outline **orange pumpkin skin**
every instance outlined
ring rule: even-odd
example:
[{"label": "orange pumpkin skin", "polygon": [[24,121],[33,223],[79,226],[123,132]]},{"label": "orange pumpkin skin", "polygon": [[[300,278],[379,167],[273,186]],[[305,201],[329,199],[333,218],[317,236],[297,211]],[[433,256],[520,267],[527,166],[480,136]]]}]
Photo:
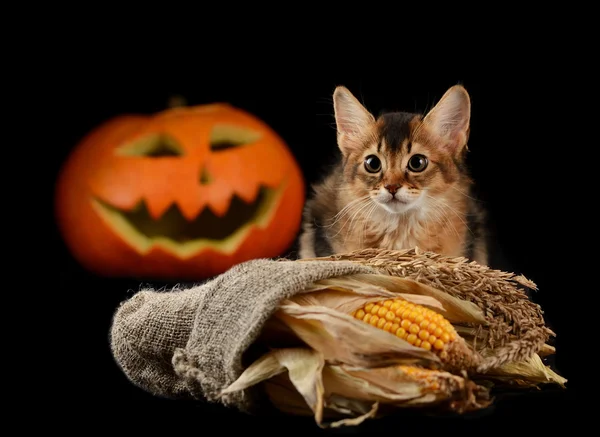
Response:
[{"label": "orange pumpkin skin", "polygon": [[[88,270],[103,276],[190,280],[202,279],[221,274],[236,264],[253,259],[278,257],[291,245],[299,230],[305,197],[305,187],[302,173],[296,161],[284,142],[268,125],[254,115],[227,104],[214,104],[169,109],[152,115],[126,115],[117,117],[99,126],[87,135],[70,154],[59,173],[56,186],[55,209],[58,228],[71,254]],[[173,245],[146,242],[144,247],[125,235],[97,205],[102,204],[121,211],[130,211],[141,201],[145,201],[150,217],[158,221],[169,208],[176,206],[183,217],[191,221],[208,208],[216,217],[225,217],[234,195],[248,203],[256,200],[260,186],[271,190],[273,200],[263,208],[261,223],[252,222],[237,234],[237,240],[226,249],[210,241],[196,250],[190,249],[183,253],[173,249]],[[119,153],[143,139],[167,134],[181,152],[180,156],[153,157]],[[216,127],[235,127],[239,130],[258,134],[259,138],[246,144],[221,150],[211,150],[211,134]],[[202,174],[210,175],[210,182],[202,182]]]}]

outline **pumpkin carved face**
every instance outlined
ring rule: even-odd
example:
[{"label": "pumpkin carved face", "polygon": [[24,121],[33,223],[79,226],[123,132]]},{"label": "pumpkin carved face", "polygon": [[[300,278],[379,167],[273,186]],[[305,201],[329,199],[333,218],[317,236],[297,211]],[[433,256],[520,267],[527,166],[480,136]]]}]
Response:
[{"label": "pumpkin carved face", "polygon": [[251,114],[227,104],[215,104],[170,109],[151,116],[120,116],[98,127],[78,144],[66,161],[57,181],[56,200],[57,222],[64,239],[76,259],[89,269],[104,275],[188,279],[201,279],[221,273],[237,263],[256,258],[279,256],[291,244],[299,229],[305,193],[303,177],[295,159],[281,138],[264,122]]}]

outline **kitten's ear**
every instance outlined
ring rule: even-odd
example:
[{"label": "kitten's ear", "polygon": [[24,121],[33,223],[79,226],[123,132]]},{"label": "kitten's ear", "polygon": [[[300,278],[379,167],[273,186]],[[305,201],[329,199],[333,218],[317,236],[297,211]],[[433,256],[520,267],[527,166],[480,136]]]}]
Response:
[{"label": "kitten's ear", "polygon": [[338,144],[343,153],[346,154],[363,148],[366,135],[370,132],[375,120],[374,116],[360,103],[348,89],[342,86],[338,86],[333,95],[335,116],[337,128]]},{"label": "kitten's ear", "polygon": [[456,85],[447,90],[435,107],[427,114],[424,120],[424,124],[436,135],[444,140],[447,148],[453,153],[460,152],[466,144],[468,138],[470,122],[471,108],[470,98],[465,88],[460,85]]}]

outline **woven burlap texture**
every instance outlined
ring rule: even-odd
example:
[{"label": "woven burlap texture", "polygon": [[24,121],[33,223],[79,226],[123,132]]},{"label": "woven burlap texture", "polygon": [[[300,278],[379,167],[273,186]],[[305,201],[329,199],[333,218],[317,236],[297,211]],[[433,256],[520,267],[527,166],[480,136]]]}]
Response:
[{"label": "woven burlap texture", "polygon": [[[215,401],[219,392],[237,379],[244,370],[243,357],[259,335],[264,324],[276,310],[279,302],[301,292],[314,282],[323,279],[358,273],[376,273],[371,267],[349,262],[312,261],[300,263],[294,261],[259,259],[237,265],[221,275],[205,283],[188,288],[159,291],[151,289],[142,289],[120,305],[115,313],[111,329],[111,346],[114,359],[131,382],[154,395],[169,398],[188,398]],[[255,403],[251,391],[242,391],[219,399],[223,404],[233,406],[244,411],[253,411]]]}]

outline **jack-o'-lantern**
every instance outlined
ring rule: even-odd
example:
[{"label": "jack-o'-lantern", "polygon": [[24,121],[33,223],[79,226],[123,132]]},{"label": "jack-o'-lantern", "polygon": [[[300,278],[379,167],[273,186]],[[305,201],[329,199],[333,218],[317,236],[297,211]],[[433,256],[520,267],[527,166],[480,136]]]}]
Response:
[{"label": "jack-o'-lantern", "polygon": [[277,257],[291,245],[299,229],[305,193],[303,176],[297,162],[284,141],[270,126],[256,116],[226,103],[172,108],[150,115],[125,115],[116,117],[93,130],[76,146],[65,162],[57,182],[55,203],[57,223],[66,244],[73,255],[86,268],[102,275],[196,280],[220,274],[238,263],[257,258]]}]

